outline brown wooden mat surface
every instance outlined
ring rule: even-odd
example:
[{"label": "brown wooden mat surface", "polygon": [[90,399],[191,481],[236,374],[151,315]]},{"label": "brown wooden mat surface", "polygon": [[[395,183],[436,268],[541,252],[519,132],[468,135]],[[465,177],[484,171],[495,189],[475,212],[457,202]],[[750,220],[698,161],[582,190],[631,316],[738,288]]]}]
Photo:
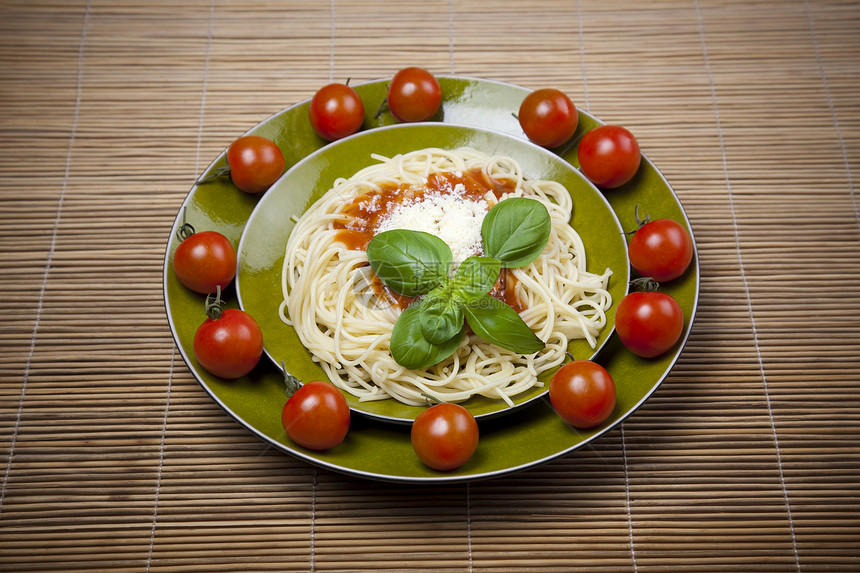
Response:
[{"label": "brown wooden mat surface", "polygon": [[[442,1],[34,0],[0,0],[0,287],[4,311],[0,326],[0,571],[692,571],[860,571],[860,249],[860,4],[852,0]],[[607,121],[627,126],[674,186],[696,231],[702,276],[697,322],[683,356],[658,392],[620,427],[582,451],[508,478],[435,488],[374,483],[320,470],[268,447],[225,414],[196,383],[174,346],[162,304],[162,263],[170,226],[196,175],[238,134],[332,80],[385,78],[404,65],[567,91],[578,105]]]}]

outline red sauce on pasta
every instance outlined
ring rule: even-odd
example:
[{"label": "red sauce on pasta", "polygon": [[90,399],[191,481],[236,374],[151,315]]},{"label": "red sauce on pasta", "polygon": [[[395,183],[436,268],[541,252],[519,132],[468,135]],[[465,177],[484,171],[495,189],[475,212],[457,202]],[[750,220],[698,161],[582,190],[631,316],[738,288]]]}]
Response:
[{"label": "red sauce on pasta", "polygon": [[[431,174],[427,179],[427,183],[419,187],[404,184],[383,186],[379,189],[357,196],[344,211],[344,221],[335,222],[334,227],[339,230],[335,238],[349,249],[364,250],[381,224],[397,206],[421,201],[426,195],[455,193],[454,188],[463,185],[455,192],[464,200],[477,202],[484,199],[489,191],[497,200],[514,189],[514,182],[493,180],[480,169],[464,172],[447,172]],[[506,303],[519,312],[526,308],[515,294],[516,279],[510,270],[503,268],[499,279],[490,294]],[[416,299],[391,291],[374,275],[372,284],[376,294],[404,309]]]}]

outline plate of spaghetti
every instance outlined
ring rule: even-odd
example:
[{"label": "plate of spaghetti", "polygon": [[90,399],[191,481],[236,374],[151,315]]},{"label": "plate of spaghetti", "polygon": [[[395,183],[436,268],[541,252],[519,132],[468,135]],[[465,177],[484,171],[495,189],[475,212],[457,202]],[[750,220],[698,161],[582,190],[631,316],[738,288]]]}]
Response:
[{"label": "plate of spaghetti", "polygon": [[[266,193],[250,216],[238,248],[237,288],[240,305],[260,322],[268,356],[292,375],[303,380],[328,380],[342,389],[354,411],[395,422],[411,423],[430,400],[461,403],[479,418],[510,412],[546,393],[550,374],[570,355],[590,360],[611,335],[615,301],[627,293],[626,245],[620,224],[604,196],[559,156],[515,137],[485,129],[441,123],[395,125],[364,132],[329,145],[298,163]],[[523,355],[488,342],[469,331],[450,357],[424,368],[407,368],[397,363],[389,349],[395,322],[413,300],[383,286],[371,268],[365,247],[374,235],[394,228],[421,231],[441,237],[452,250],[454,266],[469,256],[482,256],[481,225],[491,205],[516,197],[538,200],[550,212],[550,234],[543,252],[527,266],[503,270],[493,290],[497,297],[515,309],[545,346],[541,351]]]},{"label": "plate of spaghetti", "polygon": [[[372,115],[386,96],[386,79],[353,86],[366,104],[365,124],[358,134],[330,144],[316,135],[308,123],[308,99],[276,113],[247,132],[269,138],[281,148],[289,169],[263,196],[239,192],[226,177],[193,186],[179,210],[165,253],[163,290],[167,317],[178,351],[203,390],[234,420],[269,445],[316,466],[359,477],[398,482],[444,483],[497,477],[535,466],[570,453],[611,430],[637,410],[655,392],[677,361],[692,327],[699,294],[698,260],[682,277],[661,287],[680,303],[686,321],[681,339],[671,351],[654,359],[642,359],[627,351],[613,333],[615,307],[626,292],[629,277],[625,233],[636,228],[636,205],[690,225],[679,199],[665,178],[644,154],[638,174],[623,187],[603,193],[579,174],[576,147],[580,137],[602,121],[581,111],[577,130],[568,146],[550,151],[530,144],[512,114],[530,90],[505,83],[465,77],[441,77],[443,106],[430,123],[400,124],[388,113]],[[405,346],[393,333],[399,317],[431,295],[407,295],[377,280],[367,248],[374,238],[402,231],[440,238],[450,256],[444,270],[456,279],[472,260],[488,258],[481,248],[490,211],[513,200],[530,200],[548,215],[547,238],[536,258],[522,265],[504,265],[487,295],[514,310],[540,346],[525,353],[498,346],[467,322],[440,360],[416,368],[399,363],[392,348]],[[236,380],[223,380],[203,370],[192,350],[194,333],[203,319],[204,298],[178,282],[171,268],[177,230],[186,220],[199,230],[217,230],[238,246],[239,266],[235,283],[221,294],[227,308],[243,308],[255,317],[263,330],[266,355],[252,372]],[[279,415],[286,401],[284,371],[303,381],[327,380],[339,388],[355,413],[345,442],[325,452],[306,450],[287,439]],[[480,446],[470,461],[456,470],[441,473],[424,466],[412,452],[408,426],[429,399],[461,403],[475,415],[480,425]],[[578,359],[592,359],[608,369],[617,385],[616,407],[607,421],[595,428],[579,431],[562,422],[545,396],[549,378],[569,354]],[[201,173],[201,180],[226,165],[223,152]]]}]

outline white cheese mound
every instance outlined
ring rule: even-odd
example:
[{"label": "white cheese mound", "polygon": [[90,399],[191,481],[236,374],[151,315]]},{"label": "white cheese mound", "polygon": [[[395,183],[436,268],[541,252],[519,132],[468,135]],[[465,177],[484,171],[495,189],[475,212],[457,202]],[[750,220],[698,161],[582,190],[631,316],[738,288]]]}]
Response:
[{"label": "white cheese mound", "polygon": [[440,238],[451,248],[454,262],[458,264],[470,256],[480,255],[482,251],[481,225],[489,207],[485,200],[472,201],[461,196],[465,189],[462,183],[458,183],[450,193],[433,192],[398,205],[381,221],[377,229],[377,233],[395,229],[403,229],[426,232]]}]

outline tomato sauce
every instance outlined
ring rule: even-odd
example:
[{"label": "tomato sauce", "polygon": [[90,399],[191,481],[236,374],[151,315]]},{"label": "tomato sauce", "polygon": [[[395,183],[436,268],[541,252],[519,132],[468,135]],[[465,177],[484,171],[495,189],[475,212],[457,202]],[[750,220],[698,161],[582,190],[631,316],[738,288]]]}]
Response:
[{"label": "tomato sauce", "polygon": [[501,300],[510,306],[519,313],[526,309],[525,305],[516,295],[516,287],[518,280],[514,275],[511,269],[502,269],[500,275],[499,279],[489,294]]},{"label": "tomato sauce", "polygon": [[[347,220],[333,224],[338,231],[335,239],[350,249],[365,250],[381,224],[397,206],[421,201],[426,195],[441,194],[451,194],[458,185],[463,185],[455,192],[466,201],[481,201],[491,191],[497,200],[514,189],[514,185],[506,181],[497,181],[486,176],[482,170],[476,169],[465,172],[446,172],[431,174],[427,179],[427,183],[419,187],[405,184],[383,186],[379,189],[357,196],[344,211]],[[520,313],[525,307],[515,294],[516,279],[510,270],[503,268],[499,279],[490,294],[506,303]],[[391,291],[375,275],[371,283],[377,295],[395,304],[402,309],[406,308],[416,299]]]}]

